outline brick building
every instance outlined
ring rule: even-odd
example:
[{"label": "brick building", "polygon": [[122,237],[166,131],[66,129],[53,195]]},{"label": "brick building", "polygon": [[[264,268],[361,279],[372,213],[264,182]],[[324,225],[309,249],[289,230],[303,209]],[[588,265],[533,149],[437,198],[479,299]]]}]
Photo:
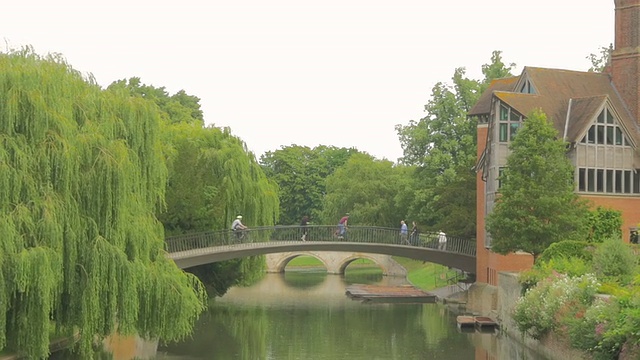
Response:
[{"label": "brick building", "polygon": [[555,69],[525,67],[519,76],[494,80],[468,114],[478,120],[477,231],[477,281],[497,285],[497,271],[519,271],[531,267],[533,259],[529,254],[499,255],[490,251],[491,239],[485,228],[485,216],[492,211],[499,186],[499,176],[506,163],[509,143],[529,113],[536,108],[542,109],[558,131],[561,137],[570,144],[567,154],[575,168],[575,191],[581,196],[590,200],[594,207],[599,206],[620,210],[623,215],[623,237],[628,242],[630,230],[640,222],[640,59],[640,0],[615,0],[615,41],[610,66],[605,73],[583,72]]}]

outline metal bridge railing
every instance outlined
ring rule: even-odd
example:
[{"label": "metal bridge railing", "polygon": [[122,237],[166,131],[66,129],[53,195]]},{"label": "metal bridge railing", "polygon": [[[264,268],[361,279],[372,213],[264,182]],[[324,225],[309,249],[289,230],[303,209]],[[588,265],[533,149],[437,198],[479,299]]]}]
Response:
[{"label": "metal bridge railing", "polygon": [[[364,226],[350,226],[343,237],[338,236],[337,227],[333,225],[309,225],[306,229],[307,234],[305,238],[308,242],[323,241],[330,241],[402,245],[426,248],[438,249],[442,251],[475,256],[476,252],[476,240],[449,236],[446,236],[446,243],[442,246],[439,241],[439,233],[433,232],[420,233],[419,236],[412,236],[402,237],[398,229],[391,228]],[[180,235],[167,237],[165,241],[166,249],[169,253],[227,245],[243,245],[260,242],[271,242],[302,241],[303,230],[302,226],[272,226],[268,227],[257,227],[241,231],[224,230]]]}]

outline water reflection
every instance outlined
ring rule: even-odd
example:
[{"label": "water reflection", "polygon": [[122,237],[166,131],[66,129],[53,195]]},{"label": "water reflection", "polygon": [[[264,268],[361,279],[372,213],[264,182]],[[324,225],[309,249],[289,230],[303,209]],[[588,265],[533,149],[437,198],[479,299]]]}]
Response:
[{"label": "water reflection", "polygon": [[[373,281],[366,278],[353,278],[309,272],[300,273],[289,272],[283,274],[268,274],[262,281],[251,287],[230,289],[224,297],[216,300],[198,322],[192,340],[160,347],[158,359],[312,359],[317,360],[356,359],[485,359],[498,360],[498,340],[493,334],[459,333],[455,325],[455,315],[443,306],[436,304],[364,304],[345,297],[345,288],[349,283]],[[407,283],[405,278],[381,277],[380,285],[398,285]],[[502,359],[540,359],[533,357],[506,357]]]}]

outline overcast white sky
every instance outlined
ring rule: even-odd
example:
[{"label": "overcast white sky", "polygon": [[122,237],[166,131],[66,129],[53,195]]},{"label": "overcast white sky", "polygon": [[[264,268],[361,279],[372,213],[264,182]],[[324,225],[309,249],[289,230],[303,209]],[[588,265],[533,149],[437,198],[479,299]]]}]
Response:
[{"label": "overcast white sky", "polygon": [[516,74],[525,66],[587,70],[591,64],[585,57],[614,41],[614,1],[590,0],[468,0],[446,1],[412,0],[329,0],[317,1],[295,0],[172,0],[118,0],[102,1],[80,0],[15,0],[2,5],[0,12],[0,39],[4,41],[2,49],[31,45],[39,53],[57,52],[63,54],[74,68],[93,75],[104,88],[115,80],[137,76],[146,84],[165,87],[172,94],[181,89],[200,98],[207,124],[230,127],[257,156],[293,144],[313,147],[321,144],[355,148],[394,161],[403,154],[394,126],[421,118],[433,86],[440,81],[449,83],[455,67],[465,67],[470,78],[481,79],[481,65],[488,63],[492,50],[502,50],[504,61],[517,63]]}]

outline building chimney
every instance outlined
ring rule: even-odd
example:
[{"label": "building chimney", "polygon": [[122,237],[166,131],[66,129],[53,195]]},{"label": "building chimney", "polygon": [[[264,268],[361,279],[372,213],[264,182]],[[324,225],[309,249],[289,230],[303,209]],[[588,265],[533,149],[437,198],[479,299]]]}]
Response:
[{"label": "building chimney", "polygon": [[613,83],[618,90],[629,109],[637,122],[640,114],[640,14],[640,0],[614,0],[615,4],[615,40],[614,49],[611,58],[611,74]]}]

